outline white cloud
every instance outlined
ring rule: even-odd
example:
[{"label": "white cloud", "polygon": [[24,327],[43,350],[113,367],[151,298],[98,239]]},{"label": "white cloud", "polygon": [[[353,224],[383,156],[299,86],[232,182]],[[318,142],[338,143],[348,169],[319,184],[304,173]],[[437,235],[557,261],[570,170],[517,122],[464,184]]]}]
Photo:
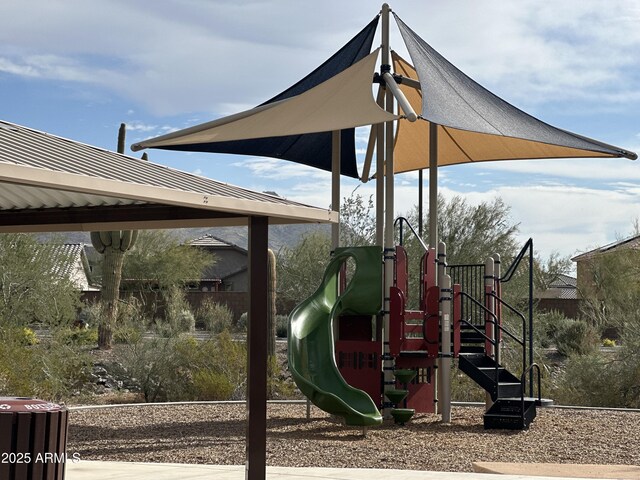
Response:
[{"label": "white cloud", "polygon": [[[276,2],[191,2],[165,1],[150,8],[143,1],[107,2],[73,0],[62,2],[35,0],[28,2],[3,2],[0,6],[0,53],[3,71],[11,74],[94,83],[134,100],[153,112],[165,115],[197,111],[221,114],[234,112],[236,106],[254,106],[292,84],[324,61],[378,13],[377,7],[361,2],[298,2],[291,0]],[[630,68],[637,68],[637,52],[640,48],[640,29],[634,28],[640,19],[637,4],[632,0],[613,0],[605,7],[598,0],[571,0],[543,3],[533,0],[515,2],[459,0],[422,3],[398,0],[394,7],[401,18],[455,64],[480,81],[512,99],[530,106],[570,98],[604,103],[638,101],[638,79]],[[404,48],[393,23],[392,45],[402,53]]]},{"label": "white cloud", "polygon": [[640,180],[640,162],[623,159],[551,159],[548,160],[510,161],[496,162],[487,162],[482,164],[481,168],[493,171],[500,171],[523,175],[535,175],[568,179],[597,180]]}]

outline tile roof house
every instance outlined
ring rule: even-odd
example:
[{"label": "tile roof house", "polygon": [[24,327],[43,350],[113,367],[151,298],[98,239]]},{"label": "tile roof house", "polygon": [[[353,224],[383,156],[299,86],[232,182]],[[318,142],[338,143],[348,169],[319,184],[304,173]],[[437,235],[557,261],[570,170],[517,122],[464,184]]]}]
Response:
[{"label": "tile roof house", "polygon": [[579,305],[577,286],[577,279],[568,275],[558,274],[549,284],[546,290],[536,292],[535,297],[537,301],[537,308],[542,311],[557,311],[569,318],[577,318],[578,315]]},{"label": "tile roof house", "polygon": [[91,271],[84,244],[77,243],[71,244],[46,244],[40,245],[34,255],[34,261],[36,261],[40,255],[54,256],[62,260],[55,266],[54,273],[56,277],[69,279],[76,288],[81,292],[96,291],[100,289],[91,283]]},{"label": "tile roof house", "polygon": [[208,252],[213,254],[215,258],[215,263],[206,269],[203,273],[199,289],[203,291],[231,291],[244,292],[248,291],[248,254],[247,250],[234,244],[226,242],[223,240],[210,234],[207,234],[185,243],[189,245],[206,250]]}]

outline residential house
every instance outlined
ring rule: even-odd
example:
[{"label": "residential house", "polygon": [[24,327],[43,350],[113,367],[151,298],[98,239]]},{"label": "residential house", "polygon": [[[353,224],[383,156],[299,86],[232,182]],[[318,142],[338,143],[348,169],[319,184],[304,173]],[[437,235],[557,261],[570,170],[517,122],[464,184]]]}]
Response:
[{"label": "residential house", "polygon": [[537,308],[542,311],[558,311],[568,318],[577,318],[579,305],[577,285],[577,278],[563,274],[558,274],[550,283],[545,291],[535,292],[535,297],[538,301]]},{"label": "residential house", "polygon": [[77,289],[82,292],[90,292],[99,290],[100,289],[91,283],[91,270],[85,249],[85,245],[80,243],[57,244],[43,245],[40,253],[50,255],[54,255],[65,260],[57,265],[54,273],[61,278],[68,278]]},{"label": "residential house", "polygon": [[639,234],[591,250],[578,255],[572,258],[572,261],[576,262],[577,268],[577,284],[579,295],[584,295],[593,287],[594,283],[592,265],[592,261],[597,258],[602,258],[602,256],[627,249],[640,249],[640,234]]},{"label": "residential house", "polygon": [[210,234],[207,234],[203,236],[187,242],[188,245],[202,249],[214,255],[215,262],[203,272],[199,285],[195,288],[204,292],[211,291],[244,292],[248,292],[248,254],[247,250],[236,245],[224,241]]}]

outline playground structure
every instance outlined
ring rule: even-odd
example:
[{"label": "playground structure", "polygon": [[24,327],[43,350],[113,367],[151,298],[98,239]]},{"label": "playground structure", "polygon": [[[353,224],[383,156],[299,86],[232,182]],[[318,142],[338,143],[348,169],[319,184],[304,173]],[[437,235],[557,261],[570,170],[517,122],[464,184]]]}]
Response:
[{"label": "playground structure", "polygon": [[[500,276],[500,260],[492,257],[483,265],[447,265],[443,243],[438,254],[420,241],[425,251],[420,261],[419,309],[407,309],[409,285],[407,252],[401,244],[395,247],[395,257],[383,258],[380,247],[337,248],[329,263],[319,289],[290,314],[289,367],[301,391],[316,405],[327,412],[344,417],[347,425],[373,426],[383,422],[379,411],[387,410],[397,423],[406,423],[414,413],[437,413],[437,377],[438,359],[457,358],[459,369],[487,391],[491,404],[484,416],[484,428],[527,429],[536,415],[536,402],[541,403],[540,372],[532,361],[531,320],[504,301],[501,295],[503,282],[508,282],[527,253],[533,253],[530,239],[504,275]],[[390,290],[389,357],[383,358],[381,297],[383,261],[394,261],[394,283]],[[505,336],[517,344],[522,356],[521,377],[515,376],[500,363],[500,351]],[[517,335],[503,324],[502,309],[510,309],[522,323],[522,331]],[[393,379],[389,384],[383,380],[382,360],[393,361]],[[345,263],[351,257],[354,261],[355,271],[347,282]],[[533,397],[532,377],[528,375],[534,368],[538,376],[537,399]],[[441,341],[442,336],[451,336],[451,351],[443,351]],[[440,287],[431,283],[437,272],[440,279]]]},{"label": "playground structure", "polygon": [[[529,325],[521,312],[511,312],[522,321],[523,335],[515,335],[502,324],[503,313],[516,310],[505,302],[501,291],[526,252],[532,260],[533,246],[529,241],[514,264],[502,277],[494,259],[481,266],[446,266],[445,246],[440,247],[437,228],[438,167],[473,162],[543,158],[599,157],[637,159],[634,153],[545,124],[504,101],[459,71],[394,15],[414,65],[390,50],[389,42],[390,7],[384,3],[380,15],[320,67],[288,89],[254,109],[135,144],[132,149],[155,148],[268,156],[293,161],[332,172],[331,209],[338,213],[340,201],[340,174],[368,181],[376,153],[376,256],[359,248],[339,249],[339,225],[333,224],[332,239],[334,253],[318,290],[290,314],[289,359],[295,381],[308,398],[326,411],[343,416],[348,424],[368,426],[394,416],[402,424],[414,412],[438,411],[445,423],[451,421],[450,370],[455,357],[461,369],[488,391],[491,406],[485,415],[486,427],[526,428],[535,415],[533,383],[531,305],[528,313]],[[394,241],[394,174],[418,170],[421,190],[423,169],[429,168],[429,247],[425,246],[418,310],[407,310],[406,251]],[[507,337],[521,345],[523,363],[519,379],[500,365],[500,342]],[[372,125],[362,173],[358,174],[355,150],[355,127]],[[349,282],[339,268],[346,258],[354,259],[356,269]],[[382,20],[382,39],[380,48],[370,54],[378,19]],[[376,101],[371,94],[372,80],[379,87]],[[380,72],[373,72],[379,52]]]}]

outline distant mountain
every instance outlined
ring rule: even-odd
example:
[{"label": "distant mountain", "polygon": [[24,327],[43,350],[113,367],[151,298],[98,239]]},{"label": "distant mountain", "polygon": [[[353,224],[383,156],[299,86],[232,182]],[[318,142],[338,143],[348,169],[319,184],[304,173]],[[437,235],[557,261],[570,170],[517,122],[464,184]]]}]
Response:
[{"label": "distant mountain", "polygon": [[[323,231],[330,235],[330,226],[317,224],[293,224],[289,225],[274,225],[269,227],[269,247],[277,252],[283,247],[295,247],[306,233]],[[234,244],[246,249],[248,245],[248,227],[207,227],[203,228],[175,229],[173,230],[180,240],[184,242],[200,237],[206,234],[210,234],[228,243]],[[89,232],[61,232],[63,233],[39,234],[38,237],[41,242],[70,243],[78,243],[91,244]]]}]

